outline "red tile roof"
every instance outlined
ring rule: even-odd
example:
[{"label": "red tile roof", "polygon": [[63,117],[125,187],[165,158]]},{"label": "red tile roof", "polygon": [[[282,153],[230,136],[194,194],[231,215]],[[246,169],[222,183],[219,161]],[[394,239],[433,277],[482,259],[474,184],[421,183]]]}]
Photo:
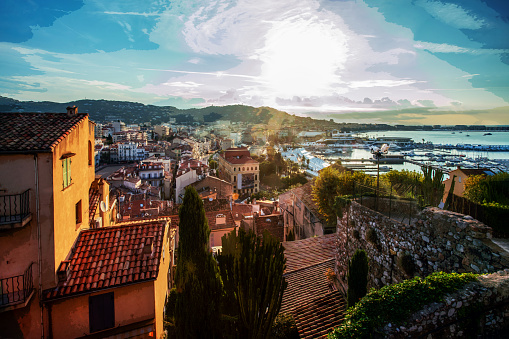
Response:
[{"label": "red tile roof", "polygon": [[[70,296],[102,289],[153,280],[158,277],[160,260],[166,221],[151,220],[143,223],[135,222],[117,226],[86,230],[81,231],[78,239],[70,254],[67,269],[64,265],[59,272],[68,272],[65,281],[59,282],[56,288],[45,291],[45,298],[50,299]],[[145,246],[150,249],[153,244],[153,250],[144,250]]]},{"label": "red tile roof", "polygon": [[301,339],[326,338],[328,333],[341,324],[344,318],[346,310],[346,303],[343,297],[339,291],[333,291],[322,296],[305,305],[298,307],[294,312],[294,319]]},{"label": "red tile roof", "polygon": [[320,263],[334,258],[334,254],[336,238],[336,234],[330,234],[322,236],[287,242],[283,242],[283,246],[285,247],[285,257],[287,258],[286,273]]},{"label": "red tile roof", "polygon": [[82,113],[69,116],[64,113],[0,113],[0,153],[11,153],[31,151],[47,152],[51,152],[54,147],[68,135],[69,135],[74,128],[85,119],[89,115]]},{"label": "red tile roof", "polygon": [[287,268],[284,275],[288,285],[284,293],[280,313],[291,313],[294,317],[300,338],[318,338],[325,337],[330,330],[342,322],[346,309],[346,304],[342,296],[328,280],[326,272],[334,269],[334,245],[336,238],[336,234],[331,234],[318,237],[282,243],[285,248],[285,256],[287,260]]},{"label": "red tile roof", "polygon": [[243,215],[244,216],[252,216],[253,214],[253,205],[249,204],[242,204],[234,203],[232,206],[232,211],[235,213],[239,213]]},{"label": "red tile roof", "polygon": [[[210,230],[217,230],[230,228],[234,228],[236,225],[233,218],[232,212],[229,210],[219,210],[221,211],[216,211],[206,212],[206,216]],[[218,215],[222,215],[225,216],[225,223],[220,224],[216,224],[216,219]]]},{"label": "red tile roof", "polygon": [[258,162],[251,158],[249,150],[246,149],[248,148],[229,148],[222,154],[221,155],[225,160],[232,164],[246,164],[250,163],[254,164],[258,164]]},{"label": "red tile roof", "polygon": [[308,303],[312,300],[324,295],[331,291],[326,275],[327,269],[333,269],[334,265],[334,258],[327,261],[316,265],[309,266],[299,270],[284,274],[285,280],[289,283],[283,295],[282,303],[280,313],[288,312],[297,307]]}]

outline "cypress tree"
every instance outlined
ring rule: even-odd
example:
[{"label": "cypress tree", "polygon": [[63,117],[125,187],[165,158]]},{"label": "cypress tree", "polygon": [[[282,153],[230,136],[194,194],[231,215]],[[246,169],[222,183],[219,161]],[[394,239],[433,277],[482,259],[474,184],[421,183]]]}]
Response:
[{"label": "cypress tree", "polygon": [[348,273],[347,280],[348,284],[347,299],[348,308],[354,306],[361,298],[365,296],[367,292],[367,288],[368,262],[368,256],[364,250],[357,249],[353,256],[349,261],[348,266]]},{"label": "cypress tree", "polygon": [[177,267],[175,280],[177,293],[175,303],[175,330],[178,338],[215,338],[220,337],[220,303],[222,292],[222,284],[219,274],[217,265],[208,248],[209,237],[210,231],[203,206],[203,202],[193,187],[189,186],[185,191],[184,199],[179,211],[179,244],[177,254]]},{"label": "cypress tree", "polygon": [[269,338],[274,321],[280,309],[283,293],[287,284],[283,276],[286,263],[282,244],[265,231],[262,238],[257,237],[251,230],[247,232],[240,228],[237,236],[234,231],[222,238],[223,244],[223,252],[217,257],[222,278],[224,282],[225,296],[225,311],[233,321],[233,337],[244,338]]}]

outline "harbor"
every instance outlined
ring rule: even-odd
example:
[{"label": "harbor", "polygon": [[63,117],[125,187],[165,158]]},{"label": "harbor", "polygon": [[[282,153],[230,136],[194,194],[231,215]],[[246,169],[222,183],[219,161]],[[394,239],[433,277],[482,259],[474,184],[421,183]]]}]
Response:
[{"label": "harbor", "polygon": [[[328,137],[302,143],[294,148],[286,147],[280,150],[284,157],[302,165],[305,161],[306,172],[311,176],[317,176],[319,170],[326,167],[335,162],[340,161],[344,167],[365,172],[369,174],[376,174],[378,170],[382,173],[392,170],[401,170],[420,171],[423,165],[442,170],[446,174],[457,167],[466,168],[486,168],[496,172],[509,171],[509,132],[494,132],[488,133],[480,131],[464,132],[436,131],[392,131],[386,133],[364,133],[360,134],[342,133],[334,133]],[[378,164],[371,151],[375,147],[380,147],[384,144],[389,145],[389,151],[381,157]]]}]

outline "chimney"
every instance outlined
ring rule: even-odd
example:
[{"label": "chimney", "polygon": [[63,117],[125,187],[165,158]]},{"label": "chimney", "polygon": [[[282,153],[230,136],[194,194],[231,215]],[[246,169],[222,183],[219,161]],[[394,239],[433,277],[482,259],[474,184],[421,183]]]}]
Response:
[{"label": "chimney", "polygon": [[73,107],[69,106],[65,109],[67,109],[67,114],[69,117],[77,114],[78,113],[78,109],[75,105],[71,106]]}]

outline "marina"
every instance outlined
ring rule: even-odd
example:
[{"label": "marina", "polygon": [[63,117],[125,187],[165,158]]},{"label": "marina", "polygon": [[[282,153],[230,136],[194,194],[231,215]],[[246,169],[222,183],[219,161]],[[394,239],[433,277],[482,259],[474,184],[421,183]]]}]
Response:
[{"label": "marina", "polygon": [[355,170],[360,170],[370,174],[377,174],[377,161],[371,152],[371,147],[379,147],[384,144],[389,145],[389,152],[380,158],[379,168],[380,172],[386,172],[392,169],[401,170],[420,171],[422,166],[430,166],[446,173],[459,167],[464,168],[487,168],[496,172],[509,171],[509,132],[499,132],[467,131],[463,132],[439,131],[392,131],[383,133],[364,133],[360,134],[342,133],[334,133],[330,136],[311,142],[302,143],[298,149],[289,148],[283,153],[284,157],[301,164],[309,159],[309,164],[306,172],[312,176],[318,175],[318,171],[339,160],[345,167]]}]

